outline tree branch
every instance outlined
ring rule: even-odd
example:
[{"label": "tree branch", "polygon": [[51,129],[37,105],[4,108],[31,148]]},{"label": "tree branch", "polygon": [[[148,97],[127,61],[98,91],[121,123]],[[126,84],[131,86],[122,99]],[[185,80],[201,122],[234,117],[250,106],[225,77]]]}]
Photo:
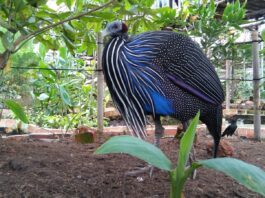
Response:
[{"label": "tree branch", "polygon": [[78,19],[93,12],[97,11],[106,7],[111,4],[115,2],[117,0],[111,0],[108,2],[107,3],[95,8],[88,11],[80,14],[76,16],[71,17],[53,24],[49,25],[38,30],[27,35],[21,35],[14,43],[14,51],[16,51],[16,47],[22,42],[30,39],[46,31],[64,23],[67,22],[77,19]]}]

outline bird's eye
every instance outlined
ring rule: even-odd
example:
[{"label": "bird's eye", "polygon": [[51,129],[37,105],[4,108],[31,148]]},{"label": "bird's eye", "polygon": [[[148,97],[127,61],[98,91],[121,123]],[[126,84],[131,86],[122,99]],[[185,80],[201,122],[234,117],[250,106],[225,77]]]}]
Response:
[{"label": "bird's eye", "polygon": [[119,27],[116,25],[114,25],[113,28],[116,29]]}]

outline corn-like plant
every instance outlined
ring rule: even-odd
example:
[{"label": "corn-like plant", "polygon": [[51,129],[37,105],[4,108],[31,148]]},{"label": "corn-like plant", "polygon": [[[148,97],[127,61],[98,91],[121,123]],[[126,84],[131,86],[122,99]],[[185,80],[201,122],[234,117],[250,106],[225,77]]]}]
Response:
[{"label": "corn-like plant", "polygon": [[141,159],[150,164],[169,173],[171,185],[170,198],[181,198],[184,185],[187,179],[196,168],[203,167],[208,168],[223,172],[225,174],[235,179],[235,180],[249,189],[265,196],[265,172],[261,169],[255,166],[233,158],[218,158],[206,160],[202,160],[192,163],[191,166],[186,166],[189,155],[194,139],[196,129],[199,119],[200,114],[198,112],[196,116],[192,121],[189,127],[182,138],[180,144],[177,167],[173,167],[172,163],[160,149],[149,143],[137,138],[130,136],[117,136],[110,139],[96,150],[95,154],[121,153],[125,153]]}]

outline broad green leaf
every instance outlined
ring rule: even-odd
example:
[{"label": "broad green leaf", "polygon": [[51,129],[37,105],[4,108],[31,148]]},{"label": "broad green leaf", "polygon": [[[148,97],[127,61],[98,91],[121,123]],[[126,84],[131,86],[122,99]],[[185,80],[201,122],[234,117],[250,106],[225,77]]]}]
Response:
[{"label": "broad green leaf", "polygon": [[82,85],[82,89],[84,93],[88,94],[92,89],[92,85],[90,84],[86,84],[88,85]]},{"label": "broad green leaf", "polygon": [[67,57],[67,49],[65,47],[61,47],[60,49],[59,47],[59,51],[60,57],[62,57],[64,59],[68,58]]},{"label": "broad green leaf", "polygon": [[107,20],[111,20],[115,19],[115,15],[116,17],[115,13],[102,11],[100,12],[96,12],[91,14],[91,16],[97,17],[101,18],[101,21],[103,17],[103,19]]},{"label": "broad green leaf", "polygon": [[44,59],[46,55],[47,50],[44,44],[42,43],[40,43],[39,46],[39,53],[42,59],[44,60]]},{"label": "broad green leaf", "polygon": [[76,36],[76,31],[69,23],[65,23],[63,24],[64,34],[72,41],[74,41]]},{"label": "broad green leaf", "polygon": [[76,0],[75,7],[77,11],[82,11],[83,6],[85,2],[82,0]]},{"label": "broad green leaf", "polygon": [[203,160],[196,162],[204,167],[220,171],[229,176],[235,179],[235,180],[249,189],[258,193],[264,196],[265,196],[265,172],[261,169],[260,168],[237,159],[229,158],[217,158],[215,159]]},{"label": "broad green leaf", "polygon": [[49,79],[50,82],[55,82],[56,78],[56,74],[55,71],[51,70],[52,69],[47,66],[49,65],[47,65],[42,61],[40,61],[39,66],[41,68],[43,68],[43,70],[40,70],[40,72],[44,77]]},{"label": "broad green leaf", "polygon": [[139,3],[137,0],[127,0],[131,5],[135,5]]},{"label": "broad green leaf", "polygon": [[141,0],[139,3],[139,4],[147,7],[151,7],[154,3],[154,0]]},{"label": "broad green leaf", "polygon": [[75,45],[67,36],[63,34],[62,37],[65,42],[66,45],[68,49],[71,54],[74,54],[74,50],[76,46]]},{"label": "broad green leaf", "polygon": [[6,48],[4,49],[13,50],[13,44],[14,38],[14,34],[8,31],[7,32],[6,31],[2,37],[2,40],[3,46]]},{"label": "broad green leaf", "polygon": [[15,7],[15,11],[18,12],[26,6],[24,5],[26,5],[24,1],[20,0],[14,0],[13,2]]},{"label": "broad green leaf", "polygon": [[16,102],[12,100],[7,100],[4,102],[5,104],[17,117],[19,119],[23,122],[26,123],[28,123],[28,119],[26,115],[22,106]]},{"label": "broad green leaf", "polygon": [[69,9],[71,9],[73,2],[73,0],[65,0],[65,3]]},{"label": "broad green leaf", "polygon": [[58,40],[52,38],[47,36],[47,38],[46,36],[44,40],[44,37],[40,36],[37,36],[36,39],[38,41],[45,45],[46,49],[57,50],[58,50],[58,49],[60,45]]},{"label": "broad green leaf", "polygon": [[110,139],[102,145],[96,150],[95,154],[99,154],[120,153],[125,153],[133,156],[143,160],[148,163],[156,167],[164,170],[169,171],[172,169],[172,164],[171,162],[160,149],[153,145],[138,138],[130,136],[115,136]]},{"label": "broad green leaf", "polygon": [[72,105],[70,97],[67,91],[65,90],[63,86],[59,86],[60,95],[63,102],[68,105],[71,106]]},{"label": "broad green leaf", "polygon": [[193,144],[196,130],[197,125],[199,121],[200,113],[201,112],[198,112],[195,117],[190,124],[187,130],[184,134],[182,138],[181,139],[180,145],[178,166],[185,167],[187,161]]}]

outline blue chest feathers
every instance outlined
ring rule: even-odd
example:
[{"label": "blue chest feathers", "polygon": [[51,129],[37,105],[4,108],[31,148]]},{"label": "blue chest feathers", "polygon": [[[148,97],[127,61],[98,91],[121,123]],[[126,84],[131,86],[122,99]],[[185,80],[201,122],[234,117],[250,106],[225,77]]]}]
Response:
[{"label": "blue chest feathers", "polygon": [[[173,107],[172,101],[168,99],[160,94],[156,92],[151,92],[150,95],[152,97],[153,103],[155,114],[164,115],[164,116],[169,115],[171,115],[175,113],[175,111]],[[147,113],[153,113],[152,111],[152,107],[148,104],[145,104],[144,109]]]}]

